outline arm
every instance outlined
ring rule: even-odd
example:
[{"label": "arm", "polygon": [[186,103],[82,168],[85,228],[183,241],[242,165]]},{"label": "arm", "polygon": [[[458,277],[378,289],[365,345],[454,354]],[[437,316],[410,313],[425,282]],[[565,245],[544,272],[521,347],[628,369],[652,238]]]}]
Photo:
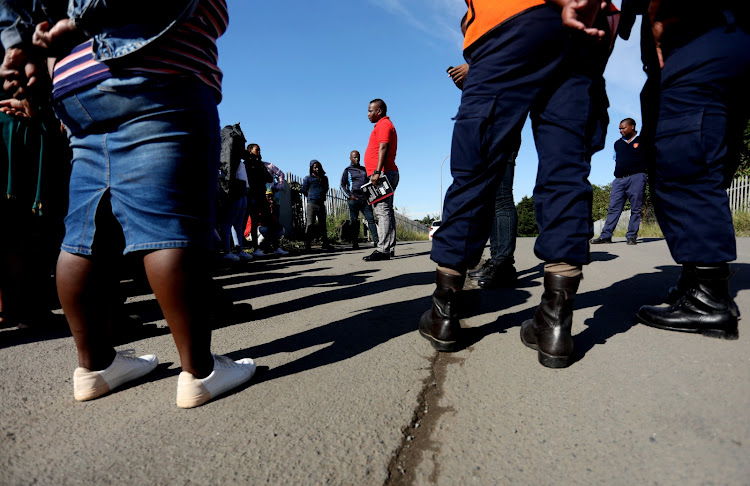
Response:
[{"label": "arm", "polygon": [[[389,143],[385,142],[381,142],[379,145],[378,158],[378,162],[377,166],[376,171],[381,172],[384,165],[389,148]],[[376,173],[371,176],[371,181],[373,185],[377,186],[380,174]]]},{"label": "arm", "polygon": [[303,180],[303,182],[300,190],[306,197],[308,194],[310,184],[309,181],[310,176],[306,176]]},{"label": "arm", "polygon": [[344,169],[340,182],[340,188],[345,195],[351,200],[353,197],[350,188],[349,171],[346,169]]},{"label": "arm", "polygon": [[275,164],[267,162],[263,162],[267,170],[272,176],[272,189],[275,191],[280,191],[283,187],[284,182],[285,178],[284,172],[279,169]]}]

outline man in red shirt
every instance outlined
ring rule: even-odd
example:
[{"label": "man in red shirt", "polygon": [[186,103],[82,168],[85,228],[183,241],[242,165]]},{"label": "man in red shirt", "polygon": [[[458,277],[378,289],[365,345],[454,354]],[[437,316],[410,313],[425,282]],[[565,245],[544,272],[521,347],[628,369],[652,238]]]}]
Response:
[{"label": "man in red shirt", "polygon": [[[368,106],[368,119],[375,124],[369,140],[364,159],[366,173],[370,177],[370,181],[377,186],[380,175],[385,175],[395,191],[399,181],[399,172],[395,162],[397,147],[397,136],[396,131],[387,113],[386,103],[381,99],[373,99]],[[378,247],[372,254],[362,258],[366,261],[372,261],[389,260],[395,248],[396,236],[396,225],[393,195],[373,204],[374,212],[378,219]]]}]

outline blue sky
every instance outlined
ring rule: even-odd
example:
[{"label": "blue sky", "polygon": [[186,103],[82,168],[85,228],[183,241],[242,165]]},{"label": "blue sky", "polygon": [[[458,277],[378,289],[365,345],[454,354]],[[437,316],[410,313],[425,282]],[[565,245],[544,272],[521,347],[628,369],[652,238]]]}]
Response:
[{"label": "blue sky", "polygon": [[[351,150],[365,150],[372,127],[366,116],[368,102],[375,97],[384,99],[399,136],[397,159],[401,177],[395,200],[398,209],[413,219],[440,212],[441,161],[449,154],[453,122],[460,100],[460,92],[446,75],[446,67],[463,63],[459,22],[466,9],[463,0],[278,0],[271,2],[228,0],[230,23],[227,33],[219,40],[219,64],[224,73],[224,99],[218,107],[222,125],[240,122],[248,141],[260,144],[264,159],[300,176],[307,174],[310,159],[320,159],[333,185],[337,185]],[[645,79],[640,62],[637,25],[629,42],[619,39],[605,74],[610,102],[610,120],[606,148],[593,157],[590,182],[602,185],[612,181],[614,167],[612,146],[619,135],[617,130],[620,119],[633,116],[641,127],[638,95]],[[514,195],[515,201],[532,194],[538,163],[528,122],[522,135],[523,143],[517,162]],[[442,169],[443,194],[451,182],[448,159]]]}]

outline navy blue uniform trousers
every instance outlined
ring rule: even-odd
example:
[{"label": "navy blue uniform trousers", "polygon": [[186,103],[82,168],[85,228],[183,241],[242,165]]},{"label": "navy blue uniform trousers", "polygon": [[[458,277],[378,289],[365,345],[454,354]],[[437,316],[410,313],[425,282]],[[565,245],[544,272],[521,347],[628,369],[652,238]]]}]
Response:
[{"label": "navy blue uniform trousers", "polygon": [[599,238],[611,238],[618,224],[626,199],[630,201],[631,207],[631,213],[626,238],[637,238],[638,232],[640,226],[643,201],[645,192],[646,178],[645,172],[624,177],[617,178],[612,182],[610,195],[609,206],[606,220]]},{"label": "navy blue uniform trousers", "polygon": [[656,215],[673,257],[677,263],[723,263],[736,259],[736,240],[726,190],[735,169],[742,132],[746,126],[749,106],[747,90],[750,85],[750,36],[732,24],[713,29],[669,53],[661,73],[658,119],[655,132],[655,166],[654,195]]},{"label": "navy blue uniform trousers", "polygon": [[534,191],[535,212],[540,233],[535,246],[535,254],[544,261],[583,264],[589,263],[588,241],[593,232],[591,213],[592,189],[588,181],[591,154],[602,147],[607,123],[606,112],[607,104],[602,75],[603,64],[580,46],[593,45],[585,42],[578,46],[569,40],[569,32],[562,27],[559,11],[546,5],[526,12],[495,29],[482,44],[466,56],[470,68],[466,79],[454,128],[451,153],[451,173],[454,181],[446,192],[442,224],[434,235],[431,258],[440,265],[463,270],[477,265],[492,226],[495,194],[514,151],[526,118],[530,114],[539,161],[537,181]]}]

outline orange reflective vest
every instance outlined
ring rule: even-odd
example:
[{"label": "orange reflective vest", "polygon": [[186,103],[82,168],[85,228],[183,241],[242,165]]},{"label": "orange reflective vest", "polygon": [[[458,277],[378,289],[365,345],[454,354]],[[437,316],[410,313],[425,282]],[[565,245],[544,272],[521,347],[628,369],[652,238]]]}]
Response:
[{"label": "orange reflective vest", "polygon": [[528,9],[545,4],[545,0],[466,0],[468,8],[467,21],[467,29],[463,47],[464,51],[494,28],[510,18]]}]

